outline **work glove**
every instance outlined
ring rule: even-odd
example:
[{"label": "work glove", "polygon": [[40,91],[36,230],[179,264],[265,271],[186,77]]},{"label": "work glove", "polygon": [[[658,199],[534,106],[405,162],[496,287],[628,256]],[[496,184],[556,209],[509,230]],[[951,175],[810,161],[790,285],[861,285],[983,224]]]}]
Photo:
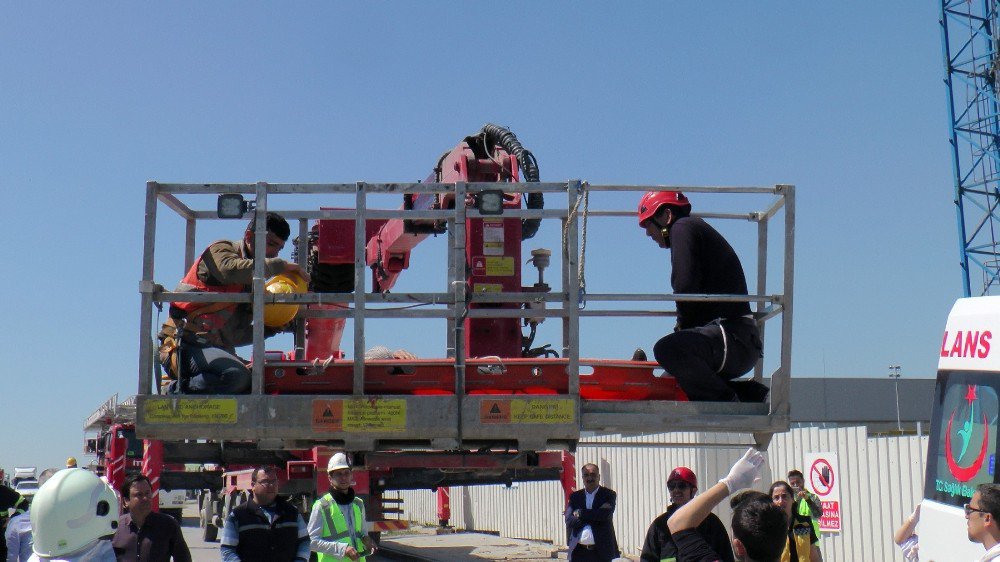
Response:
[{"label": "work glove", "polygon": [[751,447],[733,466],[728,475],[719,481],[727,486],[730,494],[742,489],[751,487],[753,483],[760,478],[761,469],[766,459],[763,453]]}]

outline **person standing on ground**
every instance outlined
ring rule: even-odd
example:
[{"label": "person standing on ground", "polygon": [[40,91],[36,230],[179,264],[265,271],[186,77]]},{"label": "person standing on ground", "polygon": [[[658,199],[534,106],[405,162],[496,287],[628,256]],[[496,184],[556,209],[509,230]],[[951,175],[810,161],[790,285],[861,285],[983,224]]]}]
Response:
[{"label": "person standing on ground", "polygon": [[805,515],[810,515],[815,520],[821,517],[823,513],[822,503],[818,497],[810,492],[805,488],[804,477],[803,473],[797,469],[793,469],[787,473],[787,481],[794,493],[795,510],[799,513]]},{"label": "person standing on ground", "polygon": [[[4,559],[8,562],[26,562],[31,558],[33,542],[30,515],[30,502],[27,510],[11,518],[7,526],[5,538],[7,553]],[[38,482],[39,488],[45,484],[57,471],[54,467],[45,470],[39,475]]]},{"label": "person standing on ground", "polygon": [[149,478],[141,474],[133,474],[125,479],[120,491],[127,510],[119,519],[118,528],[111,542],[118,562],[171,562],[191,562],[192,558],[177,521],[171,516],[152,511],[153,492]]},{"label": "person standing on ground", "polygon": [[964,505],[965,515],[967,522],[967,534],[970,541],[982,544],[986,550],[985,554],[976,562],[985,562],[1000,560],[1000,485],[994,484],[980,484],[977,488],[969,502]]},{"label": "person standing on ground", "polygon": [[[164,324],[158,336],[160,342],[159,361],[177,384],[170,392],[201,394],[237,394],[250,392],[251,374],[244,361],[236,355],[235,348],[253,342],[252,309],[249,303],[173,302],[170,307],[170,317]],[[177,292],[207,292],[246,293],[251,292],[254,268],[255,220],[250,220],[241,241],[217,241],[208,246],[191,267],[176,289]],[[277,213],[268,212],[266,218],[267,229],[264,272],[268,277],[282,273],[295,273],[308,281],[308,274],[297,265],[277,257],[290,235],[290,228],[286,220]],[[279,333],[283,328],[265,327],[265,338]]]},{"label": "person standing on ground", "polygon": [[356,496],[352,484],[352,469],[344,452],[338,452],[330,458],[327,468],[330,481],[330,491],[314,503],[308,525],[308,534],[311,541],[311,550],[317,553],[318,562],[326,562],[347,560],[363,562],[377,550],[369,534],[371,525],[367,520],[364,502]]},{"label": "person standing on ground", "polygon": [[[758,327],[747,302],[716,302],[699,300],[676,302],[677,322],[674,332],[660,339],[653,347],[654,358],[676,381],[691,401],[738,401],[763,402],[768,392],[767,386],[755,381],[732,381],[751,370],[762,355],[762,345]],[[658,246],[671,251],[671,285],[674,294],[748,295],[746,279],[738,256],[722,235],[700,218],[690,216],[691,204],[681,192],[646,192],[640,201],[638,211],[639,225]],[[635,359],[644,359],[645,354],[637,350]]]},{"label": "person standing on ground", "polygon": [[620,552],[612,520],[616,506],[617,496],[615,491],[600,485],[600,472],[597,464],[587,463],[580,469],[585,488],[572,492],[564,516],[567,528],[569,556],[567,562],[608,562],[620,556]]},{"label": "person standing on ground", "polygon": [[[681,466],[673,469],[669,475],[666,483],[670,502],[667,511],[653,520],[648,529],[641,554],[641,561],[646,562],[659,562],[676,558],[677,549],[667,525],[668,519],[681,507],[693,499],[699,489],[696,475],[689,468]],[[730,538],[722,521],[712,512],[697,527],[697,531],[724,562],[735,562],[730,544]]]},{"label": "person standing on ground", "polygon": [[[733,466],[728,474],[716,484],[677,510],[668,521],[668,527],[678,548],[677,562],[718,562],[722,557],[711,548],[696,528],[721,501],[731,494],[750,486],[758,479],[765,460],[763,453],[751,448]],[[736,559],[741,562],[779,562],[784,544],[787,524],[786,516],[764,493],[748,490],[735,495],[731,503],[733,508],[732,526],[733,534],[732,544]]]},{"label": "person standing on ground", "polygon": [[904,520],[902,524],[894,533],[894,541],[901,550],[904,558],[904,562],[919,562],[918,553],[919,539],[916,533],[916,527],[919,522],[920,504],[918,503],[913,512]]},{"label": "person standing on ground", "polygon": [[[15,490],[5,484],[0,484],[0,532],[6,533],[13,518],[18,516],[27,512],[28,504],[28,500],[23,497]],[[7,560],[9,555],[6,541],[0,543],[0,559]],[[8,519],[8,512],[12,512],[10,521]]]},{"label": "person standing on ground", "polygon": [[278,484],[277,470],[273,467],[257,467],[251,474],[252,484],[250,500],[233,509],[226,519],[220,543],[223,562],[309,562],[309,539],[305,524],[297,509],[277,494]]},{"label": "person standing on ground", "polygon": [[804,476],[802,472],[795,468],[787,473],[788,482],[792,489],[794,494],[793,499],[794,504],[793,511],[803,516],[807,515],[811,517],[814,531],[818,538],[821,539],[820,522],[823,512],[822,503],[818,496],[808,491],[805,487]]},{"label": "person standing on ground", "polygon": [[782,557],[782,562],[822,562],[822,555],[817,544],[819,539],[814,529],[811,515],[802,515],[794,511],[793,489],[786,481],[777,481],[770,486],[769,493],[773,502],[784,511],[788,519],[787,542]]},{"label": "person standing on ground", "polygon": [[33,554],[28,562],[115,562],[116,557],[110,540],[116,531],[118,524],[119,502],[113,490],[91,472],[80,468],[59,470],[36,493],[29,513],[33,532]]}]

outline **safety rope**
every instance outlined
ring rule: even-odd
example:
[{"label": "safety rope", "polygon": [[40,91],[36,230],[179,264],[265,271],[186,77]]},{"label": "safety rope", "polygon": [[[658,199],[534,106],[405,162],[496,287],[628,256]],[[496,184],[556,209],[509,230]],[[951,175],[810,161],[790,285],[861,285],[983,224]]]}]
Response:
[{"label": "safety rope", "polygon": [[573,207],[568,214],[566,222],[563,229],[562,243],[564,248],[568,248],[568,230],[578,214],[581,203],[583,204],[582,223],[582,229],[579,258],[578,275],[580,285],[579,298],[579,302],[580,308],[584,308],[586,303],[585,299],[586,291],[585,266],[587,238],[587,231],[589,204],[589,191],[587,188],[589,183],[583,182],[579,188],[582,193],[582,197],[578,197]]}]

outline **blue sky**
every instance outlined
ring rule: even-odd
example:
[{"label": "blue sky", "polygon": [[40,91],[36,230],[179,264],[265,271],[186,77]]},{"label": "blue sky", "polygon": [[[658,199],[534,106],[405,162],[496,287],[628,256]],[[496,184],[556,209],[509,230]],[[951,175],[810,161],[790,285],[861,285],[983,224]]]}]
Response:
[{"label": "blue sky", "polygon": [[[6,421],[0,440],[0,468],[25,463],[49,467],[80,451],[82,421],[105,397],[135,392],[144,186],[148,179],[177,182],[252,181],[293,182],[414,181],[426,177],[440,154],[489,121],[508,126],[538,158],[543,182],[580,178],[596,183],[719,185],[794,183],[798,190],[793,376],[886,376],[888,364],[900,364],[906,377],[933,377],[940,336],[950,305],[961,293],[939,28],[933,3],[681,3],[517,2],[504,4],[375,2],[189,3],[51,4],[0,3],[0,234],[6,282],[0,297],[0,405]],[[629,221],[624,227],[593,226],[587,277],[591,290],[668,291],[669,260]],[[628,357],[636,346],[650,347],[671,325],[615,322],[584,329],[582,356]],[[398,290],[441,289],[443,238],[420,247]],[[373,327],[368,343],[384,343],[430,356],[440,353],[444,330],[408,329]],[[242,225],[226,223],[202,230],[199,245],[241,232]],[[157,281],[172,287],[181,273],[179,259],[157,264]],[[725,228],[746,263],[752,262],[752,247],[740,230]],[[554,227],[546,226],[531,246],[559,247]],[[638,195],[602,199],[604,206],[632,210]],[[693,198],[696,210],[726,203]]]}]

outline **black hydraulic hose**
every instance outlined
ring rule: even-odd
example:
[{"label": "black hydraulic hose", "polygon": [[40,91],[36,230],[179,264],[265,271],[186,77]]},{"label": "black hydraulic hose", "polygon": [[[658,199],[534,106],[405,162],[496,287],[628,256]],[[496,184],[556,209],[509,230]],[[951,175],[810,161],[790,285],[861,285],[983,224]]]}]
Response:
[{"label": "black hydraulic hose", "polygon": [[[524,148],[513,133],[508,129],[488,122],[481,130],[481,134],[491,143],[501,147],[516,158],[523,174],[523,180],[527,182],[539,182],[539,174],[537,161],[531,152]],[[541,219],[523,219],[522,224],[522,239],[525,240],[535,236],[540,226]],[[527,193],[526,202],[526,209],[543,209],[543,193]]]}]

